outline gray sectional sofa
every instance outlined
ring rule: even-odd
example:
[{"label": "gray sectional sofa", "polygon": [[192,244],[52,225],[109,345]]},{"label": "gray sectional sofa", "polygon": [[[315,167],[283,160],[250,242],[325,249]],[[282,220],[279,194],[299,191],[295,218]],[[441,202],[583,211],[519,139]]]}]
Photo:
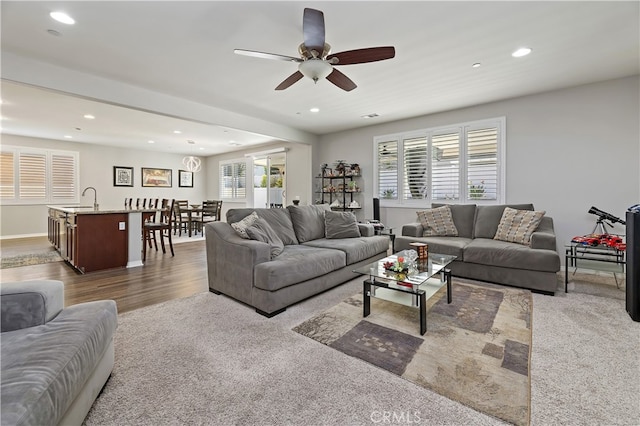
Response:
[{"label": "gray sectional sofa", "polygon": [[113,338],[117,325],[117,310],[115,302],[111,300],[83,303],[63,308],[64,298],[64,284],[59,281],[42,280],[34,281],[0,283],[1,325],[1,425],[80,425],[109,377],[114,366],[114,349]]},{"label": "gray sectional sofa", "polygon": [[[385,236],[376,236],[371,225],[352,223],[359,235],[348,238],[326,238],[325,221],[331,214],[328,205],[311,205],[307,206],[289,206],[284,209],[232,209],[227,212],[226,222],[214,222],[206,225],[205,230],[209,288],[211,292],[226,295],[252,306],[260,314],[270,317],[283,311],[289,306],[354,278],[353,270],[388,255],[389,239]],[[273,246],[266,242],[244,238],[230,225],[239,222],[254,212],[267,222],[283,243],[282,252],[272,257]]]},{"label": "gray sectional sofa", "polygon": [[[530,246],[506,241],[494,240],[505,207],[521,210],[533,210],[533,204],[497,205],[450,205],[452,219],[458,231],[458,236],[423,236],[423,225],[417,222],[404,225],[401,236],[395,238],[395,251],[411,249],[410,242],[427,242],[429,252],[453,255],[458,257],[450,266],[453,276],[469,278],[524,288],[547,294],[554,294],[558,286],[557,273],[560,269],[560,258],[556,250],[556,242],[552,217],[544,216],[537,229],[531,236]],[[444,205],[433,203],[432,208],[440,207]]]}]

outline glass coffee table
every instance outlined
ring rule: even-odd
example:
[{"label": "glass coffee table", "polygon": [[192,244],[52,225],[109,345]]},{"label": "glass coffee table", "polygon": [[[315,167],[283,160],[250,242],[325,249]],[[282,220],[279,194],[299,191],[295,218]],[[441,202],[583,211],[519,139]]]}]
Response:
[{"label": "glass coffee table", "polygon": [[417,259],[415,268],[410,269],[407,273],[398,273],[385,269],[384,264],[388,262],[397,262],[398,254],[389,256],[354,270],[355,273],[370,276],[363,282],[363,316],[367,317],[370,313],[370,298],[374,297],[419,308],[420,316],[420,334],[423,335],[427,332],[426,302],[446,284],[447,288],[447,302],[451,303],[452,299],[451,278],[451,271],[446,267],[455,260],[457,256],[429,253],[428,260]]}]

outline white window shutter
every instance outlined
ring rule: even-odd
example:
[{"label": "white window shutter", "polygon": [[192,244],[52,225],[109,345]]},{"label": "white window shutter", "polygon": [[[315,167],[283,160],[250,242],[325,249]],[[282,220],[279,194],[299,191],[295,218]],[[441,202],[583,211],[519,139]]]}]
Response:
[{"label": "white window shutter", "polygon": [[5,152],[0,152],[0,197],[3,199],[15,199],[16,195],[16,184],[14,162],[14,152],[7,151]]},{"label": "white window shutter", "polygon": [[51,158],[51,192],[51,201],[56,202],[66,200],[73,200],[77,191],[77,182],[76,178],[77,173],[76,166],[76,158],[72,155],[54,153]]},{"label": "white window shutter", "polygon": [[379,142],[377,148],[377,162],[378,184],[378,196],[382,199],[398,199],[398,141],[394,140]]},{"label": "white window shutter", "polygon": [[432,185],[431,198],[434,200],[460,200],[460,136],[459,132],[452,132],[432,136],[431,147],[431,161],[432,175],[431,179]]},{"label": "white window shutter", "polygon": [[18,172],[19,192],[19,198],[22,200],[36,201],[37,200],[46,201],[47,197],[46,186],[46,154],[22,152],[19,155],[19,168]]},{"label": "white window shutter", "polygon": [[497,139],[498,129],[494,127],[492,128],[477,129],[467,131],[467,196],[470,201],[477,200],[497,200],[498,192],[498,168],[497,157],[498,141]]},{"label": "white window shutter", "polygon": [[404,164],[403,195],[404,200],[426,199],[428,195],[428,169],[427,140],[426,136],[417,137],[403,140],[403,159]]}]

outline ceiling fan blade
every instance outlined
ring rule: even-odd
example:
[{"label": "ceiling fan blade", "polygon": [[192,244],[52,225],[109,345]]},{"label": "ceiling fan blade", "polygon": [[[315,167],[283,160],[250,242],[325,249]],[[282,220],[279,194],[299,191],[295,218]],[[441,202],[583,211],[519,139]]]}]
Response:
[{"label": "ceiling fan blade", "polygon": [[342,89],[346,91],[350,91],[356,88],[358,86],[354,82],[341,72],[334,68],[332,72],[326,78],[332,83]]},{"label": "ceiling fan blade", "polygon": [[[330,61],[333,65],[344,65],[355,64],[379,61],[393,58],[395,55],[395,48],[392,46],[387,46],[385,47],[378,47],[359,49],[335,53],[327,56],[326,60]],[[338,62],[334,62],[336,58]]]},{"label": "ceiling fan blade", "polygon": [[274,89],[277,90],[283,90],[289,87],[298,81],[302,78],[303,78],[303,74],[299,71],[296,71],[295,73],[290,76],[281,83]]},{"label": "ceiling fan blade", "polygon": [[303,16],[303,26],[304,44],[307,48],[308,51],[315,50],[320,57],[324,49],[325,41],[325,29],[323,12],[309,8],[305,8]]},{"label": "ceiling fan blade", "polygon": [[236,54],[266,59],[278,60],[290,62],[302,62],[303,60],[299,58],[283,55],[254,51],[239,49],[234,49],[234,53]]}]

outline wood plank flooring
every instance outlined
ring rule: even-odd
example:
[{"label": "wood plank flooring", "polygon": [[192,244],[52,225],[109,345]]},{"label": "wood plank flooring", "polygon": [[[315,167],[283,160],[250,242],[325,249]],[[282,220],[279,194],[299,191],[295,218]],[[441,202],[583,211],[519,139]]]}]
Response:
[{"label": "wood plank flooring", "polygon": [[[89,273],[81,275],[64,262],[59,262],[5,269],[0,270],[0,282],[40,279],[53,279],[65,282],[65,306],[95,300],[112,299],[116,301],[119,312],[124,312],[174,299],[186,297],[195,294],[208,291],[205,241],[197,241],[174,244],[175,257],[172,257],[167,246],[167,254],[163,254],[160,248],[157,253],[154,249],[147,252],[147,260],[144,266],[131,268],[120,268]],[[1,245],[2,258],[33,252],[40,252],[52,247],[45,237],[2,240]]]}]

